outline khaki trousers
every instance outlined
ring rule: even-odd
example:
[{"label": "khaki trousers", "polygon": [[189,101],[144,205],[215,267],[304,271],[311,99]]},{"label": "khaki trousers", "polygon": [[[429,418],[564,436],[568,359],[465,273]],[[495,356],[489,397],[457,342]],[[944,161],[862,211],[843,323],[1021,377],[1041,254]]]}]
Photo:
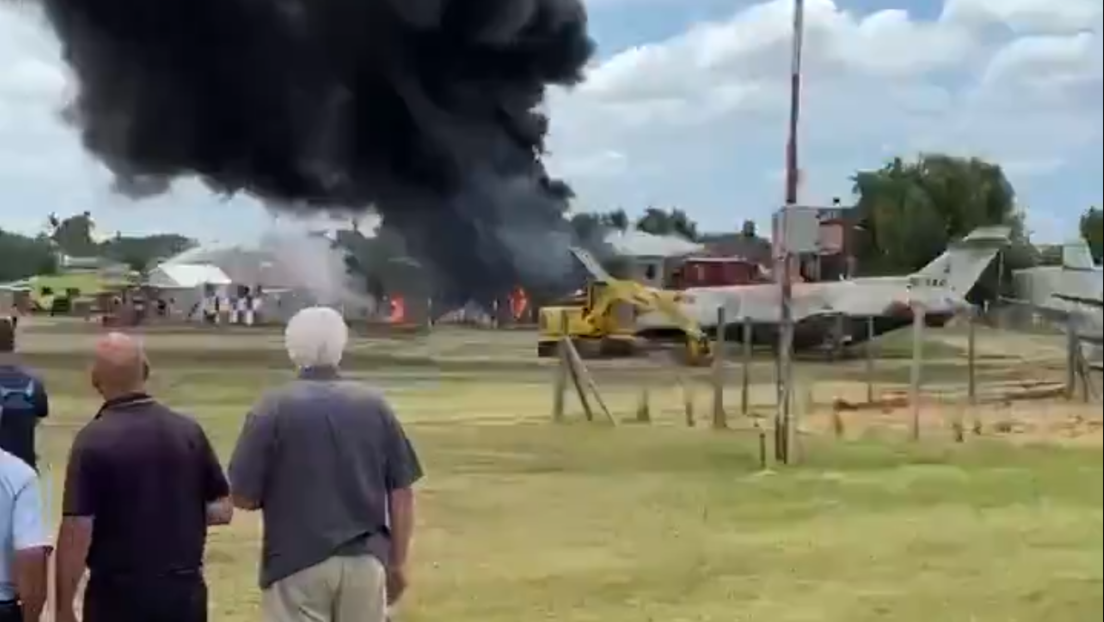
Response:
[{"label": "khaki trousers", "polygon": [[381,562],[373,556],[365,555],[352,557],[335,556],[277,582],[262,593],[262,615],[264,622],[387,622],[386,572]]}]

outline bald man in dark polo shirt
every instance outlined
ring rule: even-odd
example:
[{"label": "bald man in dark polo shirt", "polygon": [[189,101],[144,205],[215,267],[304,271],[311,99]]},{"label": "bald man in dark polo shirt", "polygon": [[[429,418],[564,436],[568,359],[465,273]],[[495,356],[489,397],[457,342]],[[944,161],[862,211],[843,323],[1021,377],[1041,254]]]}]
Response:
[{"label": "bald man in dark polo shirt", "polygon": [[264,530],[260,578],[264,622],[385,622],[389,606],[401,597],[407,585],[406,562],[414,524],[412,486],[423,476],[419,461],[397,418],[378,391],[341,376],[338,369],[348,334],[342,317],[330,308],[314,307],[299,312],[288,324],[286,338],[289,355],[300,371],[297,379],[263,397],[248,416],[229,466],[233,502],[241,509],[262,511]]},{"label": "bald man in dark polo shirt", "polygon": [[105,400],[100,412],[76,435],[67,468],[56,564],[56,622],[75,622],[74,598],[86,566],[90,574],[83,602],[83,622],[205,622],[207,618],[207,593],[201,570],[208,526],[229,523],[232,511],[228,485],[220,464],[202,428],[194,420],[173,411],[146,394],[145,384],[150,369],[139,343],[124,335],[112,333],[98,342],[92,372],[92,383]]}]

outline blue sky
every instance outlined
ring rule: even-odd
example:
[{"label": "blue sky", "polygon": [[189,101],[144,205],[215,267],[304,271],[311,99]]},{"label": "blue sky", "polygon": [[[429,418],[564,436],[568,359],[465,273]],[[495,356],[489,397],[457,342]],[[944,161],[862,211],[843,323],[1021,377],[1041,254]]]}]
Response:
[{"label": "blue sky", "polygon": [[[1006,166],[1038,240],[1059,240],[1074,233],[1079,212],[1102,199],[1103,95],[1102,0],[807,0],[806,91],[802,137],[803,201],[814,204],[849,194],[849,177],[856,169],[876,167],[887,157],[935,150],[989,158]],[[764,222],[781,199],[790,2],[735,0],[588,0],[593,32],[600,52],[585,84],[570,93],[554,92],[549,104],[553,116],[551,168],[576,186],[578,210],[623,207],[633,213],[651,204],[678,205],[711,229],[734,228],[747,217]],[[107,173],[81,151],[77,135],[57,122],[56,111],[70,89],[51,37],[30,12],[0,8],[0,227],[34,232],[52,211],[63,215],[91,209],[102,233],[176,231],[208,241],[250,241],[269,227],[270,219],[261,207],[250,200],[221,200],[194,184],[183,183],[170,195],[137,203],[111,194]]]}]

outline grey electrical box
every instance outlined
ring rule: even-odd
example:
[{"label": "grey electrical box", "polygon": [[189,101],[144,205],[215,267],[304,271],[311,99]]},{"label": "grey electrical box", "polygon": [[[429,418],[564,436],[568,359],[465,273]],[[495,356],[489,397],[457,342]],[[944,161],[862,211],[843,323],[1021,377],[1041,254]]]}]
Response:
[{"label": "grey electrical box", "polygon": [[[776,211],[773,217],[773,243],[776,256],[783,251],[794,254],[817,253],[820,249],[820,214],[822,210],[818,208],[797,206],[787,206]],[[785,222],[785,231],[783,231],[783,222]]]}]

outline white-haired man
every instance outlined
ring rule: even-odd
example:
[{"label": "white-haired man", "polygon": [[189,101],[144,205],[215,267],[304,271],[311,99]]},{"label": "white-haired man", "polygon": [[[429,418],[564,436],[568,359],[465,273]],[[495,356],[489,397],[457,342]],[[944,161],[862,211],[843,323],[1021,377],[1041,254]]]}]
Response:
[{"label": "white-haired man", "polygon": [[289,322],[285,336],[288,353],[299,372],[296,380],[263,396],[248,415],[228,468],[233,500],[238,509],[262,511],[264,529],[260,575],[263,617],[266,622],[385,622],[389,605],[400,599],[407,585],[406,565],[414,521],[413,485],[424,475],[416,453],[387,402],[378,391],[341,377],[338,370],[349,334],[342,316],[328,307],[311,307],[298,312]]}]

